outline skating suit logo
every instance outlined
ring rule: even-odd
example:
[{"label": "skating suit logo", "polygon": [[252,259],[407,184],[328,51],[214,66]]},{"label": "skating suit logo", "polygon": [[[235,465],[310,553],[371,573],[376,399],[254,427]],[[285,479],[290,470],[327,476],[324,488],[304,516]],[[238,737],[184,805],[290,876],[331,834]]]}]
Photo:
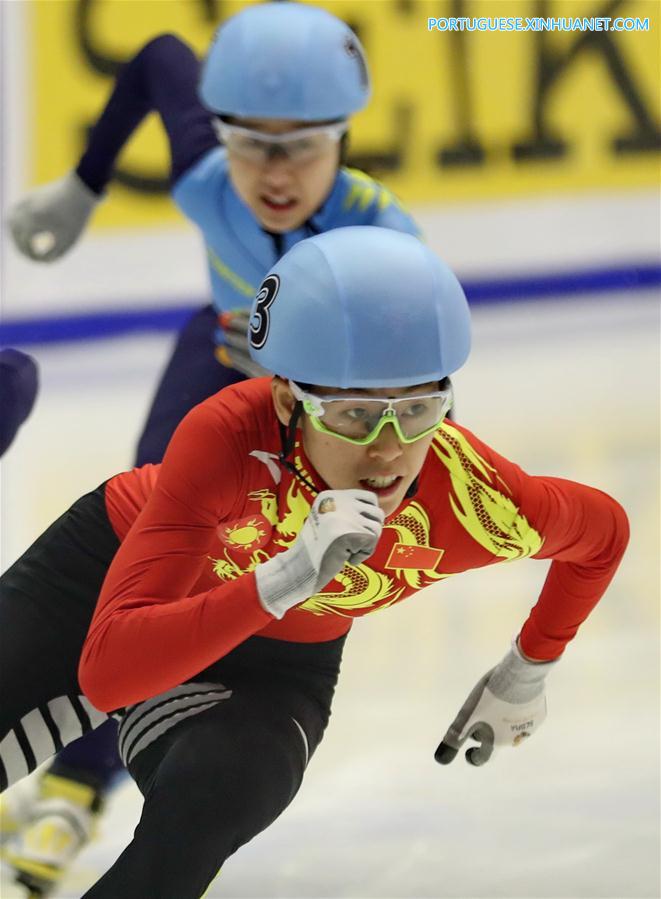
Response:
[{"label": "skating suit logo", "polygon": [[[380,608],[385,608],[426,586],[450,576],[452,572],[439,571],[446,551],[430,543],[431,524],[428,512],[420,501],[412,500],[385,526],[376,551],[367,563],[356,566],[347,564],[323,592],[311,597],[296,608],[299,612],[357,617]],[[461,528],[492,556],[507,560],[534,554],[541,548],[542,539],[518,511],[509,496],[510,492],[492,467],[479,456],[463,435],[454,429],[442,427],[434,438],[431,451],[449,471],[451,490],[447,497],[450,508]],[[222,580],[235,579],[268,559],[279,549],[288,549],[296,539],[308,515],[313,496],[296,478],[281,486],[278,495],[269,488],[248,493],[248,501],[255,504],[254,511],[233,522],[220,525],[217,533],[224,546],[222,557],[212,559],[214,573]],[[295,462],[304,477],[311,478],[297,454]]]},{"label": "skating suit logo", "polygon": [[247,516],[236,521],[229,525],[220,525],[216,531],[222,543],[229,548],[241,552],[249,552],[253,550],[260,549],[267,544],[272,529],[270,524],[264,516],[258,513],[252,516]]}]

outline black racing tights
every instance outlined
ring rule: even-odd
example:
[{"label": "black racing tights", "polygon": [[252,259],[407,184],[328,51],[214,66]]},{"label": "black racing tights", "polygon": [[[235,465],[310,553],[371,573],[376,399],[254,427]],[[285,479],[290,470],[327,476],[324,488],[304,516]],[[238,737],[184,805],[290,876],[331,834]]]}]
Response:
[{"label": "black racing tights", "polygon": [[292,800],[301,784],[307,756],[305,740],[293,718],[281,710],[279,697],[237,692],[229,699],[175,727],[140,753],[129,768],[145,799],[142,815],[133,839],[109,871],[84,895],[90,899],[199,899],[226,859],[274,821]]}]

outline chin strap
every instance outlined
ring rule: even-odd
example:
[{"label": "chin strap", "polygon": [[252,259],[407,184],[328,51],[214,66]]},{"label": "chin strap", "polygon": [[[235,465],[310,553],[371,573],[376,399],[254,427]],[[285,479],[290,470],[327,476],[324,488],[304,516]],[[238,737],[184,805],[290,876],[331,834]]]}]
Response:
[{"label": "chin strap", "polygon": [[419,479],[420,478],[416,477],[408,489],[405,495],[405,499],[409,499],[417,494],[419,487]]},{"label": "chin strap", "polygon": [[281,465],[291,473],[310,490],[315,496],[320,492],[297,468],[294,463],[287,458],[293,451],[295,444],[296,427],[303,410],[302,403],[298,400],[295,404],[288,426],[279,423],[279,428],[282,448],[278,458]]}]

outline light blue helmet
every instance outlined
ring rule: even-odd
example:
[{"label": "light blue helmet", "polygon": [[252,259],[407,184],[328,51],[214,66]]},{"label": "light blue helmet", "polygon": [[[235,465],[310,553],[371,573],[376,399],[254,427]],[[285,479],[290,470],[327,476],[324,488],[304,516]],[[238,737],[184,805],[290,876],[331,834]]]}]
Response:
[{"label": "light blue helmet", "polygon": [[289,119],[313,122],[346,118],[366,105],[370,92],[369,80],[363,48],[352,30],[343,22],[324,10],[294,2],[272,2],[248,7],[228,20],[219,28],[204,65],[199,91],[202,102],[217,114],[249,118]]},{"label": "light blue helmet", "polygon": [[463,289],[450,268],[416,237],[389,229],[361,226],[335,229],[296,244],[269,272],[253,303],[249,329],[251,357],[265,369],[297,382],[339,388],[402,387],[439,380],[461,368],[470,351],[470,315]]}]

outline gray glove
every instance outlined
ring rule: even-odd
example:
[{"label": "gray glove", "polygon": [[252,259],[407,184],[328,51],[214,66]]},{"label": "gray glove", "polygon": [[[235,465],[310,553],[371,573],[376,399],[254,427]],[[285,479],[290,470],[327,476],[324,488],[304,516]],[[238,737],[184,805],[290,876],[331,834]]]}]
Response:
[{"label": "gray glove", "polygon": [[250,310],[241,308],[225,312],[219,318],[220,326],[222,330],[223,342],[216,348],[216,357],[219,362],[227,367],[241,372],[250,377],[260,377],[271,374],[250,358],[249,350],[248,331],[250,319]]},{"label": "gray glove", "polygon": [[255,573],[260,601],[266,610],[276,618],[282,618],[287,611],[322,590],[342,569],[347,562],[358,566],[374,552],[383,528],[384,513],[379,506],[376,495],[368,491],[352,489],[323,491],[316,497],[309,514],[294,544],[286,551],[257,566]]},{"label": "gray glove", "polygon": [[468,749],[465,756],[470,764],[478,766],[488,761],[495,746],[517,746],[540,726],[546,717],[545,677],[557,660],[548,662],[532,662],[524,659],[515,640],[510,650],[500,663],[483,677],[474,688],[436,750],[435,759],[441,764],[449,764],[468,738],[476,740],[479,745]]},{"label": "gray glove", "polygon": [[88,188],[75,173],[71,172],[62,178],[37,188],[14,205],[9,211],[8,222],[13,239],[19,251],[32,260],[43,262],[52,262],[67,252],[79,238],[93,210],[101,198]]}]

